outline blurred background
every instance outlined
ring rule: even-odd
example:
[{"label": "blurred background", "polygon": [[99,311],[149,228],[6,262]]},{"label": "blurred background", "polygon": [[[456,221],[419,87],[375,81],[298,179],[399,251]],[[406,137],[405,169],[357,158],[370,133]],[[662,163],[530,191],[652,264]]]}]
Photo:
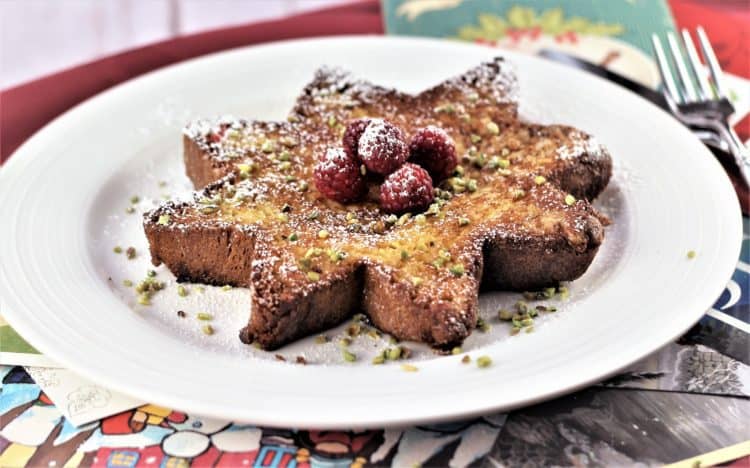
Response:
[{"label": "blurred background", "polygon": [[113,53],[182,35],[239,24],[282,17],[297,13],[347,3],[353,0],[90,0],[0,0],[0,88],[6,88],[28,80]]}]

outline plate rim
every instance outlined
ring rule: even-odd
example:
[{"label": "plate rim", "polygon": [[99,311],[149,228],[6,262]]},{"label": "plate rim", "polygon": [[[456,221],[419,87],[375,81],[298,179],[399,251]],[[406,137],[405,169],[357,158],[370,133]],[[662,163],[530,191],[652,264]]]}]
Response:
[{"label": "plate rim", "polygon": [[[32,152],[34,146],[51,128],[55,128],[92,102],[120,92],[121,87],[131,86],[136,82],[148,80],[154,75],[170,72],[178,68],[189,67],[199,61],[210,61],[218,56],[261,48],[276,47],[282,45],[295,45],[300,43],[356,40],[360,41],[426,43],[436,46],[447,44],[454,47],[458,44],[431,39],[417,38],[387,37],[372,35],[322,37],[311,39],[297,39],[272,42],[259,45],[240,47],[206,55],[158,69],[119,84],[80,103],[49,122],[18,148],[0,170],[0,181],[13,171],[21,171],[29,158],[23,154]],[[566,394],[600,381],[635,362],[683,334],[704,315],[713,302],[697,309],[701,313],[696,313],[694,319],[680,331],[660,345],[647,351],[619,366],[610,368],[606,373],[580,381],[575,385],[507,404],[484,405],[472,411],[454,412],[444,408],[440,414],[384,421],[376,417],[370,420],[355,424],[331,421],[314,425],[321,428],[360,427],[378,427],[452,420],[520,407]],[[173,397],[166,397],[168,392],[161,395],[149,395],[148,401],[174,407],[180,406],[189,407],[191,413],[232,419],[237,417],[221,411],[211,410],[212,405]],[[7,321],[38,349],[50,355],[47,342],[37,332],[26,325],[22,317],[6,307],[6,299],[2,297],[2,312]],[[116,383],[107,377],[90,374],[85,366],[62,359],[54,359],[94,381],[104,381],[107,386],[119,390],[126,388],[120,382]],[[253,422],[268,426],[309,426],[309,420],[297,425],[288,420],[282,421],[252,419]],[[739,256],[742,236],[742,219],[739,208],[739,203],[735,194],[734,198],[737,226],[739,232],[735,258]],[[712,157],[713,164],[725,178],[723,185],[727,191],[732,189],[728,178],[716,160]],[[508,57],[512,63],[520,54],[498,49],[496,54]],[[601,78],[576,70],[567,70],[604,82]],[[726,281],[730,278],[734,268],[734,264],[726,267]],[[664,111],[639,96],[633,95],[660,112]],[[3,266],[0,271],[3,277],[8,277]],[[481,47],[461,43],[460,47]],[[555,67],[566,68],[559,64],[546,63]],[[128,386],[127,394],[140,393],[130,391],[132,386]],[[534,57],[522,56],[526,59],[542,60]],[[174,405],[177,400],[186,404]],[[698,140],[693,137],[694,143],[699,144]],[[624,92],[615,86],[611,85],[615,89]]]}]

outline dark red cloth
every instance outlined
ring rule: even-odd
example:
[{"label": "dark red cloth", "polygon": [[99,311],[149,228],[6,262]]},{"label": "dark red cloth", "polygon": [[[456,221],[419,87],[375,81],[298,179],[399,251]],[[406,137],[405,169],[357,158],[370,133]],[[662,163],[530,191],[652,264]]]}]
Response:
[{"label": "dark red cloth", "polygon": [[0,92],[0,164],[8,159],[15,149],[41,127],[71,107],[104,90],[134,77],[170,64],[203,55],[232,48],[266,42],[286,39],[332,35],[357,34],[383,34],[383,25],[379,3],[375,0],[367,0],[358,3],[326,9],[277,20],[268,21],[185,36],[120,53],[57,73]]}]

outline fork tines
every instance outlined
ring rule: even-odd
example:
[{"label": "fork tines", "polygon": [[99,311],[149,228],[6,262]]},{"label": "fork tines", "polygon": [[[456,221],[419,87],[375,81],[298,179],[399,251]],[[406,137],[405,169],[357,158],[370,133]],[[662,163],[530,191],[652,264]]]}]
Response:
[{"label": "fork tines", "polygon": [[[701,62],[689,31],[684,28],[681,33],[682,41],[672,32],[667,33],[667,39],[678,80],[676,81],[660,40],[656,33],[651,36],[659,70],[666,88],[672,99],[677,103],[687,103],[714,100],[729,97],[723,81],[723,74],[719,65],[712,47],[702,27],[697,27],[697,36],[703,56],[708,66],[711,80],[709,83],[705,68]],[[683,59],[687,56],[687,62]]]}]

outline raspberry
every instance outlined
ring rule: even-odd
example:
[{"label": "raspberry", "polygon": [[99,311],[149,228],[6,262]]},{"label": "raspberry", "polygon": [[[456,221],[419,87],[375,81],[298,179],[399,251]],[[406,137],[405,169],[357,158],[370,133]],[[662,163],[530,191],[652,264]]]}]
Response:
[{"label": "raspberry", "polygon": [[427,171],[415,164],[406,163],[386,178],[380,188],[380,204],[382,209],[391,213],[400,213],[408,211],[420,211],[426,208],[434,200],[432,181]]},{"label": "raspberry", "polygon": [[428,171],[435,181],[439,181],[451,176],[457,165],[457,157],[454,143],[448,134],[441,128],[434,126],[430,126],[419,129],[412,137],[410,143],[410,156],[409,161],[424,167]]},{"label": "raspberry", "polygon": [[344,150],[351,156],[358,159],[358,147],[360,139],[371,119],[367,118],[360,118],[349,122],[346,127],[343,137],[343,142]]},{"label": "raspberry", "polygon": [[218,143],[223,137],[225,132],[231,125],[227,123],[220,123],[218,130],[212,131],[208,133],[207,137],[210,142],[214,143]]},{"label": "raspberry", "polygon": [[317,189],[326,197],[342,203],[354,201],[361,197],[365,190],[365,183],[364,178],[360,171],[360,167],[357,161],[340,148],[328,148],[326,152],[320,157],[314,168],[314,179]]},{"label": "raspberry", "polygon": [[392,123],[382,119],[372,119],[366,127],[359,140],[358,149],[358,156],[369,171],[383,175],[389,175],[405,162],[408,157],[408,147],[403,132]]}]

